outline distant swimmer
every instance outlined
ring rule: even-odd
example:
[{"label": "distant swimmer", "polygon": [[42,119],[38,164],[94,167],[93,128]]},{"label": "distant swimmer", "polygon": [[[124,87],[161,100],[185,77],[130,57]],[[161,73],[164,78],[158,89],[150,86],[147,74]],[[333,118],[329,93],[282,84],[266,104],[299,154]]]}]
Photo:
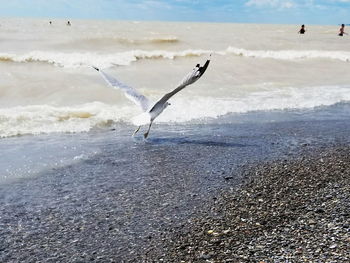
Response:
[{"label": "distant swimmer", "polygon": [[71,24],[69,20],[67,23],[67,26],[71,26]]},{"label": "distant swimmer", "polygon": [[342,36],[345,34],[348,34],[343,30],[345,29],[345,25],[343,24],[342,24],[340,29],[339,30],[339,34],[337,35]]},{"label": "distant swimmer", "polygon": [[304,23],[301,27],[301,28],[298,33],[300,34],[304,34],[306,32]]},{"label": "distant swimmer", "polygon": [[52,25],[52,21],[49,21],[49,24]]}]

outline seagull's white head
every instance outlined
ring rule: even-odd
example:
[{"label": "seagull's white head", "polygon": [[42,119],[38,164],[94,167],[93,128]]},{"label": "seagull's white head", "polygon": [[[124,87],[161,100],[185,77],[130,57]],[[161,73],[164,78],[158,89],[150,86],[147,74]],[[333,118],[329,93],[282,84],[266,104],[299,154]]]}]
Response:
[{"label": "seagull's white head", "polygon": [[172,105],[168,102],[165,102],[162,107],[162,110],[161,111],[165,110],[169,105]]},{"label": "seagull's white head", "polygon": [[161,112],[165,110],[169,105],[172,105],[168,102],[165,102],[163,105]]}]

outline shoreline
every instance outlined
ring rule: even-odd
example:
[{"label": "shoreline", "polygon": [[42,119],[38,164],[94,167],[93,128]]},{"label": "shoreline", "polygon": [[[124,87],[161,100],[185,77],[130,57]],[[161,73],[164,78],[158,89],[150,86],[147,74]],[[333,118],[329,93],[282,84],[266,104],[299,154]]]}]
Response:
[{"label": "shoreline", "polygon": [[[89,261],[112,262],[153,262],[163,257],[163,262],[171,262],[172,251],[176,251],[177,259],[181,260],[181,254],[175,241],[181,240],[177,233],[189,238],[201,223],[212,218],[216,220],[222,218],[217,209],[229,205],[219,200],[222,193],[231,193],[248,178],[255,178],[254,168],[267,163],[278,165],[279,160],[293,160],[302,155],[331,150],[333,146],[350,145],[348,130],[350,126],[347,120],[311,120],[303,118],[296,121],[266,122],[249,122],[248,116],[248,122],[184,126],[156,126],[152,132],[152,136],[147,142],[132,139],[128,129],[117,127],[118,134],[114,131],[76,135],[33,137],[35,151],[38,151],[41,142],[46,141],[51,152],[59,151],[54,146],[69,141],[75,143],[64,145],[74,147],[81,146],[82,151],[87,153],[86,149],[93,149],[97,153],[60,167],[53,167],[32,178],[20,179],[4,184],[0,184],[0,262],[18,261],[25,262],[83,262]],[[215,258],[215,254],[203,253],[199,255],[196,250],[190,259],[194,262],[205,262]],[[207,242],[218,231],[214,228],[211,236],[199,235],[202,240]],[[166,240],[177,239],[172,243],[167,245]],[[33,151],[33,144],[28,142],[29,149]],[[85,144],[92,148],[85,148]],[[331,167],[334,171],[338,167]],[[214,243],[213,248],[219,244]]]}]

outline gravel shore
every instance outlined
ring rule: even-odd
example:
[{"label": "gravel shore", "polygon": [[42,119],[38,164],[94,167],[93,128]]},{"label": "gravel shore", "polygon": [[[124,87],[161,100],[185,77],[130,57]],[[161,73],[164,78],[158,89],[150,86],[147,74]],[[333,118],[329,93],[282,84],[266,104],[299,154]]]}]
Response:
[{"label": "gravel shore", "polygon": [[228,191],[213,201],[209,208],[197,217],[190,220],[180,228],[165,234],[160,241],[150,245],[149,251],[142,257],[144,262],[350,262],[350,147],[340,147],[320,149],[316,152],[304,154],[296,159],[261,164],[246,170],[246,180],[241,187],[235,190]]}]

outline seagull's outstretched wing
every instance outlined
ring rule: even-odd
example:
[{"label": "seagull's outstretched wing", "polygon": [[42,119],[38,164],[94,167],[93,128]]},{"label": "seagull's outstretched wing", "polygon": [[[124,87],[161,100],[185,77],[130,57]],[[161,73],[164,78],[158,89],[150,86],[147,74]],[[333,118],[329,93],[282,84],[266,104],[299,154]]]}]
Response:
[{"label": "seagull's outstretched wing", "polygon": [[139,93],[134,89],[122,83],[116,79],[108,75],[104,72],[99,69],[100,68],[93,67],[95,70],[99,71],[102,76],[107,83],[111,86],[118,89],[122,90],[127,98],[133,102],[137,105],[141,107],[144,112],[148,110],[150,105],[149,100],[143,95]]},{"label": "seagull's outstretched wing", "polygon": [[162,105],[173,96],[187,86],[194,83],[195,82],[203,75],[207,68],[210,62],[210,59],[208,59],[203,66],[200,66],[200,64],[197,64],[193,70],[183,78],[183,79],[179,84],[176,89],[166,94],[157,102],[155,104],[150,111],[151,112],[159,106]]}]

